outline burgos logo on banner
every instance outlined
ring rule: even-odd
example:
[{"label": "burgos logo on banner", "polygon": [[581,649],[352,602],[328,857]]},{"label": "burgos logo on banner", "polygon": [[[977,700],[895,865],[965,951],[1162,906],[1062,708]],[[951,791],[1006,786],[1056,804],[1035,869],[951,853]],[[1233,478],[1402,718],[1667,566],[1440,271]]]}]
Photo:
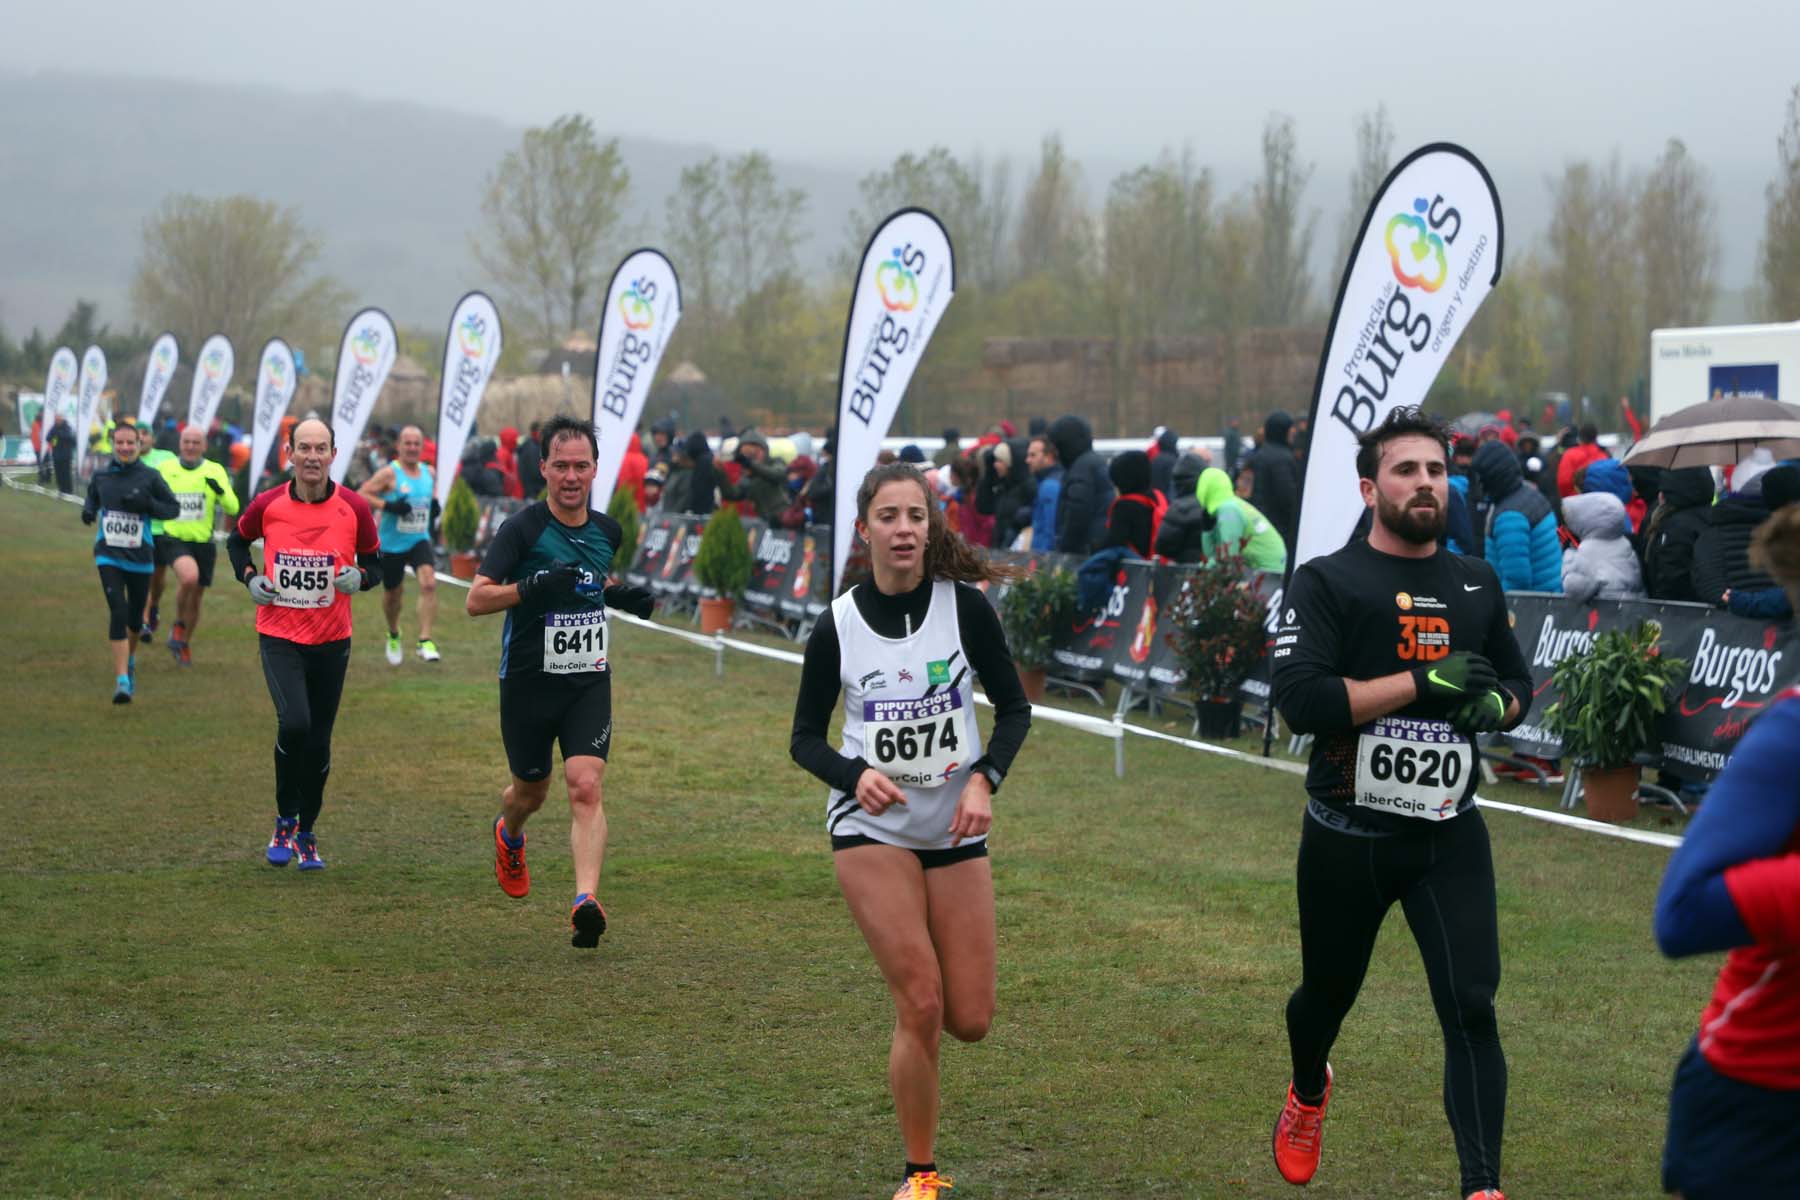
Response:
[{"label": "burgos logo on banner", "polygon": [[1444,239],[1427,226],[1425,215],[1431,205],[1421,196],[1412,202],[1415,215],[1402,213],[1391,218],[1386,227],[1385,244],[1396,278],[1402,285],[1433,293],[1443,286],[1448,277],[1448,262]]},{"label": "burgos logo on banner", "polygon": [[485,339],[485,326],[476,313],[466,313],[462,322],[458,329],[458,343],[465,358],[480,359],[484,353]]},{"label": "burgos logo on banner", "polygon": [[375,329],[365,328],[358,332],[351,342],[352,354],[358,362],[365,366],[373,364],[379,355],[380,337]]},{"label": "burgos logo on banner", "polygon": [[636,331],[648,330],[654,322],[654,311],[651,303],[655,295],[655,286],[646,279],[640,279],[632,282],[628,290],[621,295],[619,304],[622,317],[627,328]]},{"label": "burgos logo on banner", "polygon": [[216,348],[207,353],[202,360],[202,368],[208,380],[217,380],[223,372],[224,356],[222,351]]},{"label": "burgos logo on banner", "polygon": [[[891,312],[910,312],[919,301],[919,288],[916,274],[908,266],[912,259],[905,256],[905,248],[895,247],[892,259],[883,261],[876,270],[875,279],[884,307]],[[923,256],[915,254],[922,264]]]}]

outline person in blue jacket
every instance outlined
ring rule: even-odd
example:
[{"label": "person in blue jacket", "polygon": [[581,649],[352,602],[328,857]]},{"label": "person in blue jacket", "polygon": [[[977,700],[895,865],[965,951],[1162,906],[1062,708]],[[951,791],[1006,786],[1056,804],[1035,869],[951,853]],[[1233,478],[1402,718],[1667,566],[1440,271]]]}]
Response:
[{"label": "person in blue jacket", "polygon": [[1529,591],[1561,593],[1561,553],[1556,518],[1542,492],[1525,485],[1518,458],[1503,442],[1491,441],[1478,447],[1471,467],[1490,503],[1483,539],[1484,557],[1496,568],[1504,591]]},{"label": "person in blue jacket", "polygon": [[1037,484],[1032,511],[1030,548],[1036,554],[1056,551],[1056,517],[1061,493],[1063,470],[1058,458],[1055,445],[1045,434],[1038,434],[1029,443],[1026,462]]}]

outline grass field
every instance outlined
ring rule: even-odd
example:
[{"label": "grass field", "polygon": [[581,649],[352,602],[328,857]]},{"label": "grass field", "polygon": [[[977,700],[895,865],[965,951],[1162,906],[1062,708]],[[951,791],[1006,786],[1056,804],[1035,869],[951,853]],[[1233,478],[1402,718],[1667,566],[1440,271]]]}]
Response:
[{"label": "grass field", "polygon": [[[248,597],[229,584],[211,596],[190,672],[179,674],[160,647],[140,654],[138,704],[111,707],[102,600],[75,506],[0,490],[9,666],[0,679],[6,767],[0,785],[0,1194],[887,1197],[902,1157],[883,1080],[891,1011],[878,975],[837,894],[821,826],[823,791],[786,757],[796,667],[735,655],[717,680],[708,651],[631,628],[614,638],[616,737],[605,790],[612,837],[602,891],[613,921],[598,954],[568,947],[566,806],[556,794],[532,828],[533,895],[514,903],[494,886],[489,827],[504,776],[496,713],[497,618],[471,622],[446,587],[439,667],[384,664],[377,597],[363,597],[319,843],[331,867],[310,877],[261,864],[272,814],[272,710],[257,666]],[[999,1017],[985,1043],[946,1045],[940,1162],[964,1197],[1268,1197],[1298,1195],[1273,1172],[1267,1138],[1288,1075],[1282,1009],[1298,971],[1291,879],[1301,811],[1294,777],[1136,739],[1121,782],[1106,741],[1040,721],[996,806],[994,846],[1000,932]],[[1514,1198],[1654,1196],[1669,1078],[1709,989],[1715,962],[1664,963],[1649,940],[1648,917],[1667,851],[1492,814],[1505,968],[1499,1008],[1511,1074],[1505,1185]],[[1313,1197],[1451,1197],[1457,1170],[1440,1100],[1441,1044],[1412,941],[1397,911],[1385,929],[1368,982],[1333,1054],[1338,1084]]]}]

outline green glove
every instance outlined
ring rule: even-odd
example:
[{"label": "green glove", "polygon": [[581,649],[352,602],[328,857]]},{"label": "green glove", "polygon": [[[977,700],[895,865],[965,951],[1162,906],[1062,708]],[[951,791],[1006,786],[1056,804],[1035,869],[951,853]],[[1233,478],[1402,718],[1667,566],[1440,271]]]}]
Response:
[{"label": "green glove", "polygon": [[1449,718],[1451,726],[1459,732],[1475,734],[1492,732],[1500,728],[1505,719],[1508,703],[1507,695],[1497,690],[1491,690],[1476,699],[1467,702],[1455,709]]},{"label": "green glove", "polygon": [[1468,701],[1494,689],[1499,681],[1495,669],[1485,657],[1474,652],[1463,651],[1453,653],[1434,663],[1415,668],[1412,672],[1419,699],[1453,704]]}]

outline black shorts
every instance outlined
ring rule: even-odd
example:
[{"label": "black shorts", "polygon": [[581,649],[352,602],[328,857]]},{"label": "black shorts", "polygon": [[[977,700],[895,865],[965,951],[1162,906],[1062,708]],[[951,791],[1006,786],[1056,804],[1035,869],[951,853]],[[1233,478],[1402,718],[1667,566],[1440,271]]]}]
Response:
[{"label": "black shorts", "polygon": [[580,679],[558,678],[534,671],[500,679],[500,718],[502,738],[511,772],[518,779],[535,782],[550,775],[552,742],[560,742],[564,759],[583,755],[608,758],[612,728],[610,701],[610,674],[604,672]]},{"label": "black shorts", "polygon": [[185,556],[193,558],[197,564],[199,584],[205,589],[212,585],[217,555],[217,545],[210,540],[203,542],[192,542],[165,534],[156,539],[154,547],[154,560],[157,566],[171,567],[176,559]]},{"label": "black shorts", "polygon": [[1800,1169],[1800,1091],[1778,1091],[1744,1083],[1718,1073],[1691,1041],[1677,1068],[1672,1089],[1663,1164],[1664,1190],[1679,1190],[1691,1200],[1714,1200],[1791,1195]]},{"label": "black shorts", "polygon": [[[915,855],[926,870],[955,864],[967,860],[989,856],[986,838],[980,841],[946,848],[920,850],[904,847],[894,847],[908,850]],[[866,845],[891,845],[861,834],[843,835],[832,834],[831,839],[833,852]]]},{"label": "black shorts", "polygon": [[394,552],[382,551],[379,555],[383,585],[386,590],[395,590],[402,587],[407,566],[435,568],[435,556],[429,540],[422,540],[406,551]]}]

